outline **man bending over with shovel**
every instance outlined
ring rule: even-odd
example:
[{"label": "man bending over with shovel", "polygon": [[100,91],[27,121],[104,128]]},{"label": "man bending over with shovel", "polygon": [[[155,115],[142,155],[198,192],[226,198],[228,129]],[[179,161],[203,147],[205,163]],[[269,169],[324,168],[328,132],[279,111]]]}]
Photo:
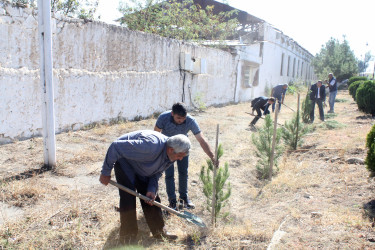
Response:
[{"label": "man bending over with shovel", "polygon": [[[158,186],[158,180],[163,172],[172,165],[174,161],[183,159],[189,152],[191,145],[190,140],[184,135],[179,135],[168,137],[156,131],[141,130],[128,133],[122,136],[112,143],[108,149],[103,165],[100,177],[100,182],[106,186],[110,181],[112,168],[114,168],[116,179],[118,183],[142,194],[154,201],[160,202],[160,198],[157,194]],[[119,189],[120,201],[120,240],[121,244],[134,242],[136,238],[138,230],[136,215],[136,197]],[[156,206],[152,206],[152,203],[141,200],[142,207],[146,221],[155,239],[160,239],[164,238],[172,240],[178,237],[170,234],[164,229],[164,222],[160,208]]]}]

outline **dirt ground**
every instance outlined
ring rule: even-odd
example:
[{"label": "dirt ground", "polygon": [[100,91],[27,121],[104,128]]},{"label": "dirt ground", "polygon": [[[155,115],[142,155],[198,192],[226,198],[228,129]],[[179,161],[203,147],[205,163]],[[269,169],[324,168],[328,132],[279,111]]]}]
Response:
[{"label": "dirt ground", "polygon": [[[137,249],[148,248],[165,249],[205,249],[209,248],[228,249],[314,249],[375,249],[374,219],[375,213],[374,180],[368,178],[368,172],[362,162],[366,155],[365,138],[375,120],[360,112],[346,90],[338,92],[335,115],[328,116],[325,123],[315,119],[315,130],[306,136],[303,146],[296,151],[285,151],[279,164],[279,171],[272,181],[261,181],[256,178],[255,167],[257,160],[251,138],[254,132],[247,130],[251,117],[244,112],[250,112],[250,103],[245,103],[209,108],[199,113],[192,112],[213,149],[215,142],[216,124],[220,125],[219,141],[225,150],[220,163],[228,162],[232,189],[229,205],[224,209],[230,213],[228,218],[220,221],[215,229],[211,229],[209,212],[205,210],[205,198],[202,192],[202,183],[199,179],[200,168],[208,158],[190,133],[193,146],[190,156],[189,177],[189,194],[196,207],[192,212],[204,220],[209,228],[201,229],[176,216],[166,220],[168,230],[179,235],[176,242],[153,241],[145,222],[142,211],[138,208],[139,235]],[[112,186],[102,186],[98,180],[102,163],[107,149],[111,142],[124,133],[140,129],[154,129],[155,117],[145,120],[121,123],[110,126],[98,125],[90,129],[65,133],[57,135],[57,168],[52,170],[43,169],[43,157],[42,138],[35,138],[0,146],[1,179],[0,224],[0,248],[7,249],[109,249],[118,247],[119,216],[115,209],[118,205],[118,191]],[[281,124],[292,118],[293,111],[283,106],[279,118]],[[297,95],[288,95],[285,103],[294,109],[297,105]],[[167,203],[163,176],[159,181],[162,203]],[[336,121],[343,126],[333,129],[328,126],[330,121]],[[264,121],[260,120],[256,126],[261,127]]]}]

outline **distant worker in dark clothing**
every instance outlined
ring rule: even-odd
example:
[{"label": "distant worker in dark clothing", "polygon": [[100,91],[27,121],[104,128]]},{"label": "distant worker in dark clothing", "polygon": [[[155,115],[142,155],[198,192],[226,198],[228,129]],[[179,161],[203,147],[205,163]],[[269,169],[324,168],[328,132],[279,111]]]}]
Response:
[{"label": "distant worker in dark clothing", "polygon": [[[274,97],[277,101],[278,99],[279,107],[279,112],[281,108],[281,104],[285,103],[284,102],[285,97],[288,86],[288,84],[286,83],[282,84],[280,84],[275,86],[272,90],[271,95],[271,97]],[[274,112],[275,108],[275,101],[272,105],[272,112]]]},{"label": "distant worker in dark clothing", "polygon": [[324,103],[326,98],[325,87],[326,86],[322,85],[322,81],[320,79],[317,83],[312,85],[310,89],[311,93],[310,91],[311,108],[310,115],[311,124],[314,120],[314,118],[315,102],[318,106],[319,110],[320,120],[324,121],[324,117],[323,104]]},{"label": "distant worker in dark clothing", "polygon": [[329,73],[328,77],[329,97],[329,101],[330,111],[329,109],[328,113],[334,113],[334,106],[337,93],[337,82],[335,77],[334,77],[332,73]]},{"label": "distant worker in dark clothing", "polygon": [[260,110],[263,110],[263,114],[266,115],[270,113],[269,108],[269,106],[275,103],[275,98],[271,97],[270,98],[262,96],[259,97],[254,99],[251,103],[252,111],[253,116],[256,109],[257,114],[254,118],[250,124],[251,127],[255,127],[254,126],[259,119],[260,119],[262,115],[262,111]]}]

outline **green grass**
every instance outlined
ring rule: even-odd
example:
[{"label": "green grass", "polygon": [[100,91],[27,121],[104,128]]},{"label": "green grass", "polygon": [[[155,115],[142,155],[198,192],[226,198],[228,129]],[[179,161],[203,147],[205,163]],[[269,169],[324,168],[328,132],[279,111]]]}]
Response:
[{"label": "green grass", "polygon": [[319,127],[319,128],[329,130],[341,128],[346,127],[346,125],[338,122],[334,120],[330,120],[320,124]]},{"label": "green grass", "polygon": [[336,98],[335,101],[336,102],[343,103],[348,102],[350,101],[346,99],[342,99]]},{"label": "green grass", "polygon": [[335,117],[338,115],[335,113],[328,113],[324,115],[325,119],[330,119]]}]

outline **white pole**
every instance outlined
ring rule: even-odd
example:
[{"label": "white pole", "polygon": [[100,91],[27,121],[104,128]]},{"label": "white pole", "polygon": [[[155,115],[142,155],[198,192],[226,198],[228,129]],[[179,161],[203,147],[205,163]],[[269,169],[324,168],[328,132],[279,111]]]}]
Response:
[{"label": "white pole", "polygon": [[52,56],[52,45],[51,22],[51,11],[50,0],[38,0],[38,15],[40,59],[40,80],[42,88],[42,115],[43,127],[44,149],[44,165],[51,168],[56,166],[56,156],[55,133],[54,101],[53,80],[53,75],[52,71],[53,67]]}]

